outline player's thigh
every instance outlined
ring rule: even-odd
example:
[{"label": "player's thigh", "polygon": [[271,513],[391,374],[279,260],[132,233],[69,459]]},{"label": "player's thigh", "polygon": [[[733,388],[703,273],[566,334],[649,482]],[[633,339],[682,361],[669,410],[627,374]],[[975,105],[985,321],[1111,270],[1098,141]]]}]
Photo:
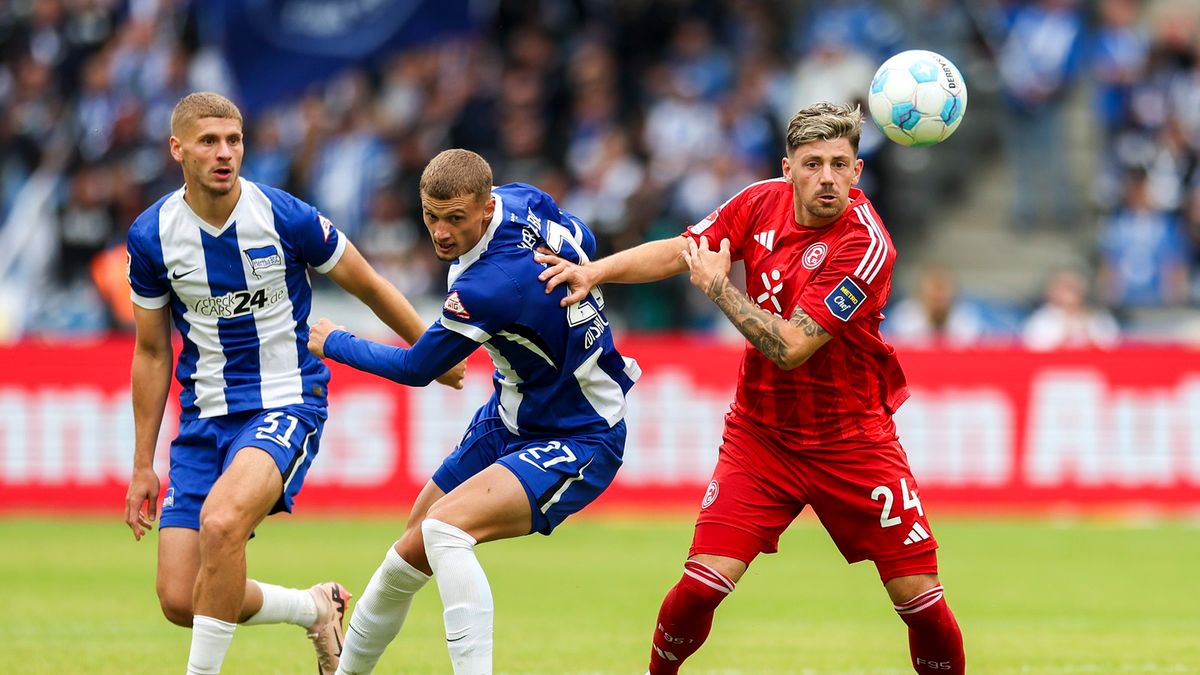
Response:
[{"label": "player's thigh", "polygon": [[[812,507],[846,560],[851,563],[867,559],[883,565],[891,561],[928,558],[937,545],[920,499],[918,487],[903,451],[897,442],[883,445],[833,453],[816,458],[805,456],[806,470],[813,478]],[[933,571],[923,564],[907,573],[924,573]]]},{"label": "player's thigh", "polygon": [[477,473],[433,504],[427,512],[427,518],[441,521],[454,526],[469,534],[479,543],[521,536],[530,533],[530,512],[525,492],[519,480],[507,469],[497,464],[493,465]]},{"label": "player's thigh", "polygon": [[[782,467],[772,469],[777,463],[774,454],[763,448],[757,440],[728,427],[712,477],[702,499],[689,556],[694,559],[702,555],[732,558],[748,565],[759,553],[776,553],[780,536],[804,508],[807,497],[803,486],[791,479],[791,474]],[[735,566],[718,570],[724,573],[737,571]]]},{"label": "player's thigh", "polygon": [[230,447],[235,450],[228,455],[222,475],[212,489],[215,493],[219,487],[225,496],[233,498],[238,508],[253,516],[262,510],[262,501],[267,501],[266,511],[257,516],[258,521],[270,513],[291,510],[309,469],[319,450],[320,438],[326,418],[326,409],[304,404],[298,404],[261,411],[249,418],[232,440]]},{"label": "player's thigh", "polygon": [[602,432],[511,443],[509,451],[497,461],[516,476],[525,493],[530,516],[530,531],[548,535],[567,518],[581,510],[597,498],[612,482],[622,463],[627,430],[624,421]]},{"label": "player's thigh", "polygon": [[209,531],[216,527],[227,529],[231,536],[248,538],[251,532],[271,511],[280,500],[283,484],[275,462],[270,455],[257,447],[245,446],[237,451],[232,461],[214,485],[201,511],[201,531]]},{"label": "player's thigh", "polygon": [[200,564],[200,553],[198,531],[190,528],[176,527],[168,527],[159,529],[158,536],[156,591],[165,612],[176,612],[190,616],[192,596]]}]

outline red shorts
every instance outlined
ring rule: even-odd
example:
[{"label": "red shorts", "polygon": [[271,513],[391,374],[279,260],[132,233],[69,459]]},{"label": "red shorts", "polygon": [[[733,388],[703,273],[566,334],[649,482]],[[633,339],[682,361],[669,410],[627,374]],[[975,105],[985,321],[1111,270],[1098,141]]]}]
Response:
[{"label": "red shorts", "polygon": [[851,563],[863,560],[875,561],[885,579],[912,574],[936,573],[935,540],[917,494],[918,489],[903,450],[897,441],[849,449],[799,451],[785,448],[731,413],[726,418],[724,438],[712,479],[702,502],[690,555],[707,554],[736,558],[749,564],[758,553],[776,553],[781,534],[809,504],[847,561]]}]

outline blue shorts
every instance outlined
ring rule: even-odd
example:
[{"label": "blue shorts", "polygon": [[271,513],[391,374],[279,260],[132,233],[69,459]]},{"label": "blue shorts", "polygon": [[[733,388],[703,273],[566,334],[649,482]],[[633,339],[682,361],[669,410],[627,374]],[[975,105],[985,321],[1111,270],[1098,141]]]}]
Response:
[{"label": "blue shorts", "polygon": [[162,504],[160,526],[199,529],[201,508],[214,483],[232,462],[238,450],[248,446],[258,448],[270,454],[280,471],[285,489],[271,512],[290,511],[308,470],[319,449],[319,440],[327,415],[327,409],[304,404],[298,404],[265,410],[244,411],[216,417],[180,421],[179,432],[170,449],[170,465],[167,490]]},{"label": "blue shorts", "polygon": [[477,411],[462,440],[434,473],[432,480],[442,490],[447,493],[492,464],[501,464],[515,474],[523,486],[530,502],[532,518],[531,531],[548,535],[564,520],[590,503],[610,485],[623,461],[626,427],[624,420],[602,433],[532,439],[518,437],[510,432],[500,419],[493,403],[489,403]]}]

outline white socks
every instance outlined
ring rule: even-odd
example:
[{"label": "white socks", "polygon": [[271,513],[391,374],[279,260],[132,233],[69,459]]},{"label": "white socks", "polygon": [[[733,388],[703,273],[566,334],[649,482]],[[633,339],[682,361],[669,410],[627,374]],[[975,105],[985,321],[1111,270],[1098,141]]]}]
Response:
[{"label": "white socks", "polygon": [[258,581],[254,581],[263,592],[263,604],[258,612],[243,622],[244,625],[287,623],[309,628],[317,620],[318,612],[315,599],[310,591],[283,587]]},{"label": "white socks", "polygon": [[222,663],[231,641],[237,624],[223,621],[207,616],[196,615],[193,619],[192,638],[186,675],[214,675],[220,672]]},{"label": "white socks", "polygon": [[491,675],[492,669],[494,603],[488,580],[473,550],[476,540],[461,529],[437,520],[427,519],[421,523],[427,557],[434,573],[443,604],[447,643],[455,675]]},{"label": "white socks", "polygon": [[[210,617],[198,615],[193,617],[192,638],[187,671],[187,675],[213,675],[220,672],[223,660],[230,644],[237,624],[227,622]],[[317,609],[315,600],[307,590],[286,588],[262,582],[254,581],[263,592],[263,605],[257,613],[245,621],[246,625],[281,623],[288,623],[308,627],[317,620]]]},{"label": "white socks", "polygon": [[365,675],[372,672],[384,650],[400,631],[411,606],[414,595],[431,579],[404,559],[390,546],[384,560],[371,579],[354,608],[345,637],[338,675]]}]

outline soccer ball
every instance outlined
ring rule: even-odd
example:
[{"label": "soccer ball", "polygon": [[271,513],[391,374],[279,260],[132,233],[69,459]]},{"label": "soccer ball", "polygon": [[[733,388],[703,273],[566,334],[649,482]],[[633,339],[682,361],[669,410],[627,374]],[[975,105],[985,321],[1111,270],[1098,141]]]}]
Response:
[{"label": "soccer ball", "polygon": [[868,104],[871,117],[880,130],[891,140],[901,145],[919,147],[932,145],[944,140],[954,132],[961,122],[967,103],[967,91],[960,73],[953,63],[939,54],[923,50],[910,50],[896,54],[883,63],[876,72],[869,89]]}]

